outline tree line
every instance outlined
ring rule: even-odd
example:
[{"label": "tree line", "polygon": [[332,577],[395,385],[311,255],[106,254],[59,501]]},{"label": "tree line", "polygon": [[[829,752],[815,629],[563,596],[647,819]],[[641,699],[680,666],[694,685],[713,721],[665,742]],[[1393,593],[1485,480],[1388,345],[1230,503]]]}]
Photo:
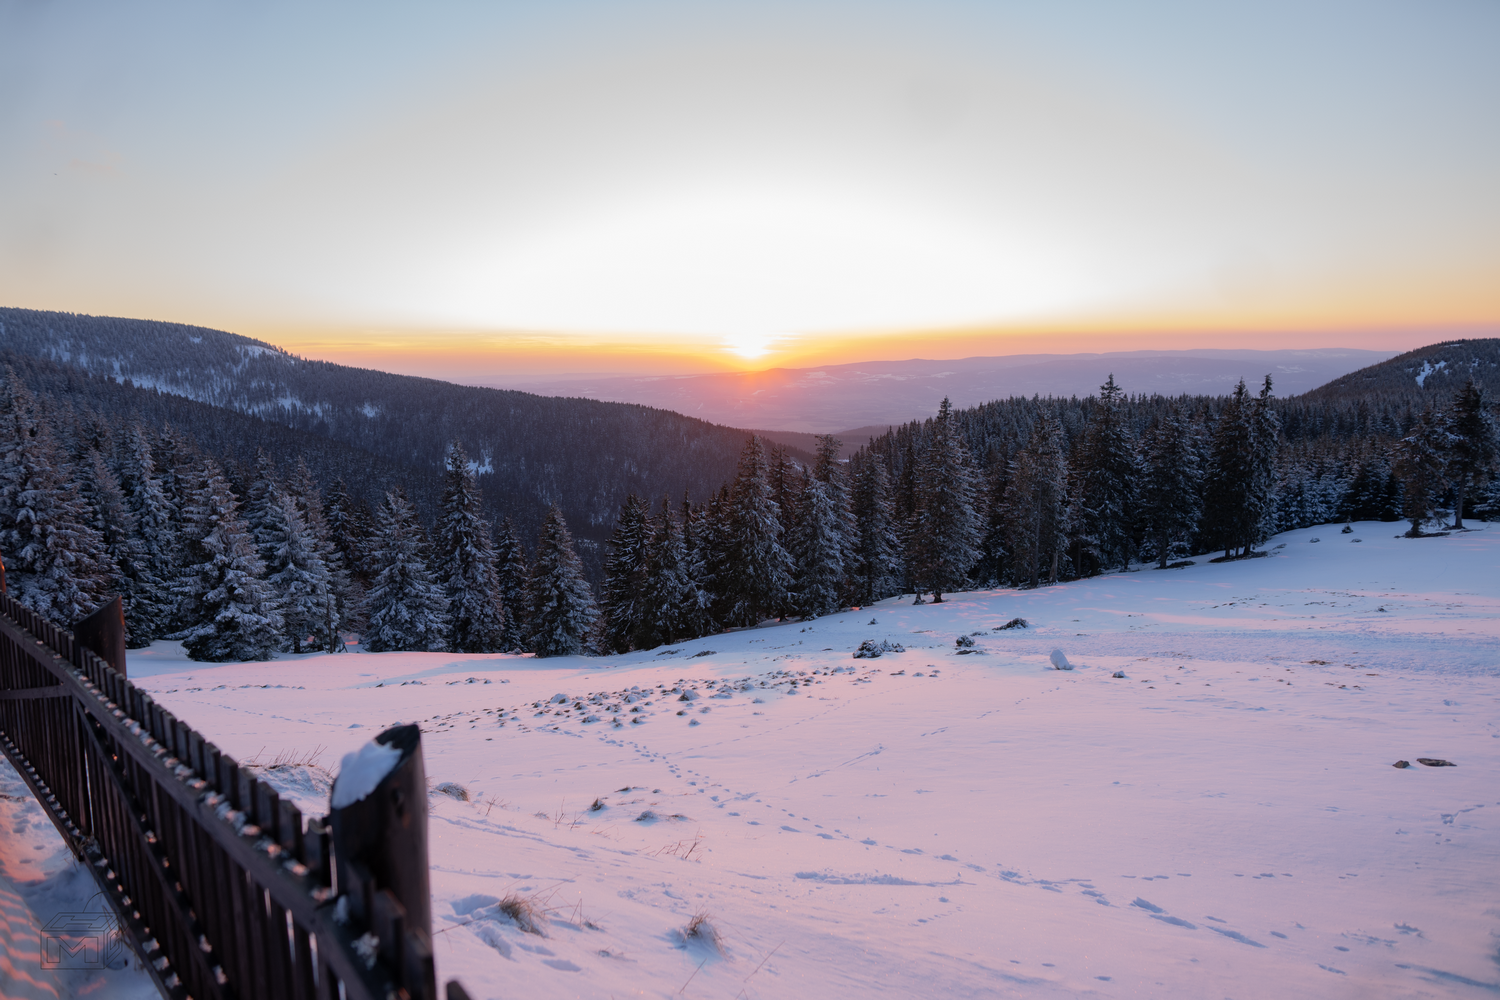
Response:
[{"label": "tree line", "polygon": [[957,590],[992,585],[1036,586],[1147,562],[1162,567],[1207,551],[1243,558],[1275,531],[1349,517],[1407,518],[1415,535],[1447,504],[1457,525],[1477,499],[1479,516],[1497,516],[1495,428],[1480,387],[1471,380],[1446,405],[1429,407],[1378,437],[1311,435],[1288,442],[1269,376],[1256,394],[1242,383],[1225,398],[1129,398],[1111,377],[1090,400],[1011,400],[956,412],[945,399],[936,417],[893,430],[842,462],[838,440],[823,436],[810,463],[754,436],[745,443],[735,476],[704,500],[625,497],[613,530],[597,599],[586,578],[566,521],[554,504],[529,547],[508,522],[485,519],[474,464],[456,441],[445,449],[436,517],[426,522],[399,484],[372,506],[337,479],[323,487],[299,458],[284,470],[264,451],[249,470],[227,469],[170,426],[154,430],[137,421],[120,428],[48,408],[9,370],[0,392],[0,544],[15,596],[52,620],[72,624],[116,592],[124,596],[131,645],[171,636],[199,660],[254,660],[282,651],[339,650],[351,634],[368,650],[530,651],[542,656],[644,649],[778,617],[810,618],[907,592],[936,601]]}]

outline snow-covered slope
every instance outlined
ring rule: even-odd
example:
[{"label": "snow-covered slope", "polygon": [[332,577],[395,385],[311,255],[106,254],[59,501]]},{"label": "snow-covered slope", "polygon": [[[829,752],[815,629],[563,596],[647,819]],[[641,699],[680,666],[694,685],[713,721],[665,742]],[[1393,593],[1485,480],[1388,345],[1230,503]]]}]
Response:
[{"label": "snow-covered slope", "polygon": [[[1500,530],[1414,540],[1396,538],[1400,525],[1364,523],[1283,534],[1265,559],[1109,576],[1034,591],[965,593],[937,606],[897,600],[827,618],[715,636],[656,651],[596,659],[354,653],[220,667],[186,662],[171,643],[131,654],[132,676],[185,720],[240,757],[301,757],[321,747],[327,765],[393,722],[421,721],[431,794],[431,856],[439,970],[478,997],[671,996],[699,997],[1038,996],[1277,997],[1478,996],[1500,991]],[[266,772],[313,809],[328,786],[320,770],[283,767]],[[513,896],[541,913],[531,934],[498,905]],[[721,946],[679,933],[700,913],[718,933]],[[864,639],[904,646],[873,660],[851,656]],[[1421,767],[1418,757],[1449,759],[1456,767]],[[1076,669],[1051,669],[1056,648]],[[1018,616],[1032,627],[997,629]]]}]

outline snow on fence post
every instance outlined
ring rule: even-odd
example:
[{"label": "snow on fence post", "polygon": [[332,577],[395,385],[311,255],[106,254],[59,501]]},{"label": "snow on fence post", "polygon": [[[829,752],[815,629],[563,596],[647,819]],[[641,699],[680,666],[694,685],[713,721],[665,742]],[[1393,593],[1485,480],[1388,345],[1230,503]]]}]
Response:
[{"label": "snow on fence post", "polygon": [[121,597],[117,596],[74,624],[73,631],[75,641],[93,652],[106,662],[122,677],[128,677],[126,667],[126,636]]},{"label": "snow on fence post", "polygon": [[[431,911],[428,857],[426,780],[418,725],[402,725],[385,730],[359,753],[348,755],[332,790],[329,821],[338,892],[348,898],[353,917],[378,937],[380,957],[401,976],[401,983],[413,997],[437,997],[431,941]],[[397,755],[394,761],[381,761],[385,750]],[[371,771],[372,767],[386,769],[382,777]]]}]

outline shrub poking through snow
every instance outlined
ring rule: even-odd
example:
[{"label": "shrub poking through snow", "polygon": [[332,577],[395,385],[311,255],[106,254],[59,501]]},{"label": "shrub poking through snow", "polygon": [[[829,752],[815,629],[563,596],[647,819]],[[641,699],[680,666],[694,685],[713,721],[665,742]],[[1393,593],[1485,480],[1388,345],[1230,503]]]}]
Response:
[{"label": "shrub poking through snow", "polygon": [[605,803],[601,796],[595,799],[589,808],[589,811],[594,812],[600,811],[605,807]]},{"label": "shrub poking through snow", "polygon": [[636,818],[636,822],[648,823],[653,822],[659,818],[655,812],[647,808]]},{"label": "shrub poking through snow", "polygon": [[521,931],[541,937],[547,937],[544,926],[545,920],[545,910],[534,897],[522,897],[510,893],[498,905],[498,910],[510,918]]},{"label": "shrub poking through snow", "polygon": [[684,948],[695,944],[711,948],[720,955],[724,954],[722,937],[713,924],[707,911],[699,910],[679,932]]},{"label": "shrub poking through snow", "polygon": [[904,647],[899,644],[884,640],[864,640],[853,654],[854,658],[877,658],[886,652],[905,652]]},{"label": "shrub poking through snow", "polygon": [[1023,629],[1030,627],[1030,623],[1025,619],[1020,617],[1012,618],[1012,619],[1003,625],[999,626],[996,630]]},{"label": "shrub poking through snow", "polygon": [[960,649],[970,649],[974,647],[975,643],[974,639],[970,636],[959,636],[955,641],[956,647]]},{"label": "shrub poking through snow", "polygon": [[438,785],[435,790],[436,792],[447,795],[459,801],[470,802],[470,796],[468,790],[463,786],[453,782],[445,782]]}]

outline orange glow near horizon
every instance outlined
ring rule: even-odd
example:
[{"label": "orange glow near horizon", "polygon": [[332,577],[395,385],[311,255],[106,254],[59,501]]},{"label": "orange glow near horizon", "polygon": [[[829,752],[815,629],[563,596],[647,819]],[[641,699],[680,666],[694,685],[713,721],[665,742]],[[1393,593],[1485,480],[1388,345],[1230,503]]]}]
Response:
[{"label": "orange glow near horizon", "polygon": [[522,385],[577,376],[674,376],[915,359],[951,359],[1022,354],[1084,354],[1149,350],[1172,351],[1209,348],[1264,350],[1354,348],[1403,352],[1442,340],[1500,335],[1500,324],[1442,324],[1352,328],[1335,326],[1275,329],[1197,327],[1185,324],[1134,328],[990,327],[770,337],[759,340],[632,336],[490,333],[444,330],[361,331],[242,327],[236,330],[303,356],[353,366],[473,384]]}]

